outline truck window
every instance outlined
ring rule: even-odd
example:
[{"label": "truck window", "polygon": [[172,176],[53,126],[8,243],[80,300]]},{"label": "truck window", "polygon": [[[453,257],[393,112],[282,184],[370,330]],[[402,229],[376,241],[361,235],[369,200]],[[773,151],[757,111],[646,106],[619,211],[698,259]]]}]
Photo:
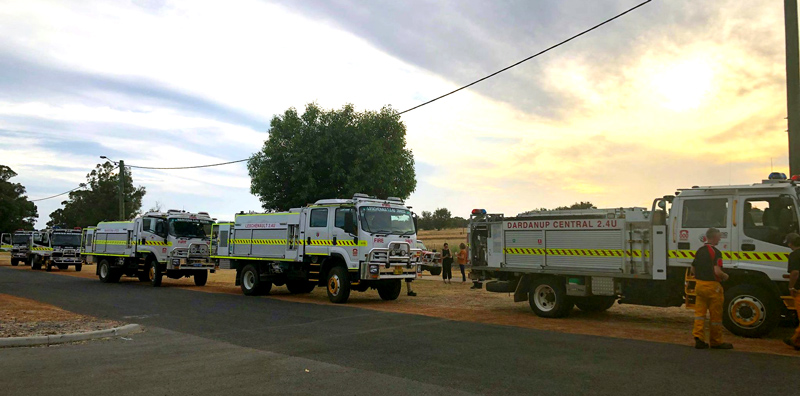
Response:
[{"label": "truck window", "polygon": [[713,199],[705,199],[687,200],[683,202],[682,223],[682,228],[723,228],[727,227],[728,202],[728,198],[717,198]]},{"label": "truck window", "polygon": [[747,199],[744,204],[743,215],[743,227],[745,236],[755,239],[773,244],[782,245],[786,234],[797,231],[797,220],[795,206],[785,205],[779,197],[772,197],[770,198],[759,198]]},{"label": "truck window", "polygon": [[220,231],[219,236],[219,247],[223,248],[227,248],[228,246],[228,231]]},{"label": "truck window", "polygon": [[318,228],[327,227],[328,209],[312,209],[310,215],[310,227],[314,227]]},{"label": "truck window", "polygon": [[144,218],[142,221],[142,230],[148,232],[154,233],[155,231],[155,224],[154,219],[150,218]]},{"label": "truck window", "polygon": [[9,234],[2,234],[2,241],[1,243],[5,245],[11,244],[11,235]]},{"label": "truck window", "polygon": [[335,212],[335,227],[341,229],[345,230],[345,223],[346,225],[345,219],[346,213],[352,213],[354,219],[355,217],[355,208],[337,208]]}]

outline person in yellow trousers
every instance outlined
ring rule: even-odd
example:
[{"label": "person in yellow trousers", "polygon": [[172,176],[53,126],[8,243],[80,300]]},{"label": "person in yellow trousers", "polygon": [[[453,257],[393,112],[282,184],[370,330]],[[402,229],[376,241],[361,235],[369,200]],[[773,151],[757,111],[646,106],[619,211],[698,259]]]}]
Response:
[{"label": "person in yellow trousers", "polygon": [[[728,280],[728,275],[722,271],[722,254],[716,247],[721,238],[721,232],[715,228],[709,228],[706,233],[706,243],[696,253],[692,266],[692,271],[694,275],[696,284],[695,290],[696,298],[693,334],[695,341],[695,348],[700,349],[709,348],[709,344],[712,349],[730,349],[734,347],[729,343],[723,343],[722,321],[724,294],[723,288],[720,282]],[[705,323],[707,310],[710,315],[710,343],[705,343]]]},{"label": "person in yellow trousers", "polygon": [[[797,289],[800,285],[797,278],[800,278],[800,235],[794,233],[786,235],[786,242],[792,251],[788,257],[788,267],[787,269],[790,275],[789,286],[789,291],[794,300],[795,307],[800,310],[800,293]],[[799,325],[793,336],[783,341],[788,345],[791,346],[796,350],[800,350],[800,327]]]}]

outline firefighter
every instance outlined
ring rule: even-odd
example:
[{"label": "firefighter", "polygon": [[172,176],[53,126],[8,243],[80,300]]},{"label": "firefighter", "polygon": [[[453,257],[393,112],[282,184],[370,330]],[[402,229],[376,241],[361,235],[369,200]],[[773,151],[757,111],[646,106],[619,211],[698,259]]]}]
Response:
[{"label": "firefighter", "polygon": [[[715,228],[709,228],[706,233],[706,243],[697,251],[691,268],[696,284],[695,290],[696,298],[693,334],[695,341],[695,348],[700,349],[709,348],[709,344],[712,349],[731,349],[734,347],[729,343],[723,343],[722,336],[722,320],[724,295],[723,288],[720,282],[727,280],[729,276],[722,271],[722,254],[716,247],[721,238],[721,232]],[[707,310],[710,314],[710,343],[705,343],[705,323]]]},{"label": "firefighter", "polygon": [[[800,309],[800,293],[797,289],[800,285],[798,279],[800,276],[800,235],[795,233],[791,233],[786,236],[786,242],[792,251],[789,255],[788,260],[788,267],[787,269],[790,275],[789,284],[789,291],[794,300],[795,307]],[[799,325],[793,336],[784,340],[787,345],[791,346],[796,350],[800,350],[800,327]]]}]

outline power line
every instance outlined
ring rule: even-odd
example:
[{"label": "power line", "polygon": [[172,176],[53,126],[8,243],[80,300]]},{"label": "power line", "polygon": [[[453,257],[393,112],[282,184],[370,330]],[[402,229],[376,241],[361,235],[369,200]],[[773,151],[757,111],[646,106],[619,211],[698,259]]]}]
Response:
[{"label": "power line", "polygon": [[30,200],[28,201],[30,202],[34,202],[46,200],[58,197],[69,193],[79,189],[85,187],[85,183],[71,190],[55,195],[48,197],[38,199]]},{"label": "power line", "polygon": [[174,167],[150,167],[131,165],[125,165],[126,167],[133,168],[143,169],[160,170],[170,170],[189,169],[202,168],[218,166],[225,165],[247,161],[251,158],[244,159],[226,162],[213,164],[201,165],[196,166]]},{"label": "power line", "polygon": [[560,46],[615,20],[653,1],[654,0],[647,0],[615,16],[600,23],[569,38],[547,48],[537,53],[522,60],[468,84],[438,97],[398,113],[397,115],[401,115],[408,112],[431,103],[469,87],[510,69]]}]

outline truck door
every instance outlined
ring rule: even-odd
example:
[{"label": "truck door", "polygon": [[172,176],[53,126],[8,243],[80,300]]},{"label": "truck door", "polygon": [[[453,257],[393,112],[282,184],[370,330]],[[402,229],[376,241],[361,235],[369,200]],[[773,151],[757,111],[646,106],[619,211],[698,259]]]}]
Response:
[{"label": "truck door", "polygon": [[333,245],[339,247],[338,250],[351,262],[357,259],[359,255],[355,240],[357,234],[356,211],[355,207],[340,207],[334,209],[333,218],[332,239]]},{"label": "truck door", "polygon": [[747,194],[739,197],[739,206],[737,210],[740,214],[741,222],[739,241],[736,248],[737,252],[736,256],[739,266],[746,267],[769,266],[784,270],[786,266],[785,254],[791,251],[784,243],[787,234],[798,231],[797,205],[791,197],[774,194],[767,194],[753,195]]},{"label": "truck door", "polygon": [[318,255],[327,256],[329,253],[329,246],[332,244],[328,227],[329,221],[329,208],[310,208],[307,212],[307,225],[305,235],[306,241],[305,252],[306,255]]},{"label": "truck door", "polygon": [[677,214],[672,219],[674,245],[677,249],[671,250],[669,255],[671,259],[670,264],[674,262],[683,266],[690,266],[696,251],[706,243],[706,231],[711,227],[721,230],[722,238],[717,247],[723,254],[723,265],[731,265],[731,251],[734,243],[731,232],[732,218],[733,196],[715,195],[714,196],[688,197],[681,199]]},{"label": "truck door", "polygon": [[210,253],[213,256],[221,256],[226,257],[230,256],[229,247],[229,243],[231,228],[231,224],[214,224],[212,227],[212,235]]}]

